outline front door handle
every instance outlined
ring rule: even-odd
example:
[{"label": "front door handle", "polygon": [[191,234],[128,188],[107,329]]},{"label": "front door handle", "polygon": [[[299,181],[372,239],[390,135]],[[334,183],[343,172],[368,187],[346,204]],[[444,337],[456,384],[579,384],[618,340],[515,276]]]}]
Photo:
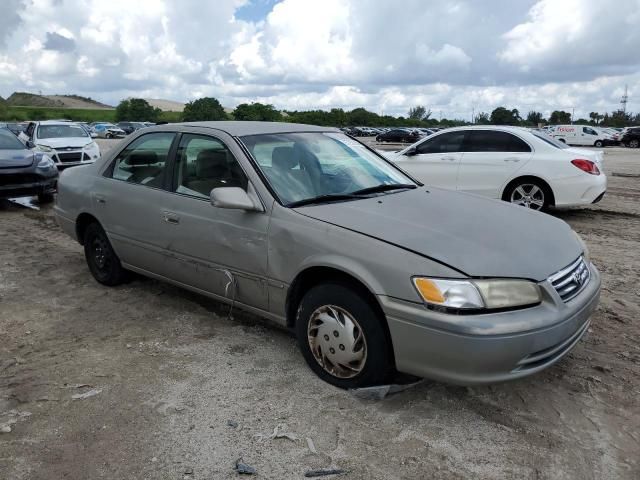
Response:
[{"label": "front door handle", "polygon": [[99,195],[95,195],[95,199],[98,204],[106,204],[106,200],[103,196]]},{"label": "front door handle", "polygon": [[509,158],[505,158],[504,161],[507,162],[513,161],[514,162],[519,162],[520,160],[519,158],[515,158],[511,157]]},{"label": "front door handle", "polygon": [[445,157],[441,157],[441,161],[455,161],[455,157],[447,156],[443,156]]},{"label": "front door handle", "polygon": [[180,222],[180,218],[177,214],[170,212],[163,212],[163,218],[165,222],[173,224],[179,224]]}]

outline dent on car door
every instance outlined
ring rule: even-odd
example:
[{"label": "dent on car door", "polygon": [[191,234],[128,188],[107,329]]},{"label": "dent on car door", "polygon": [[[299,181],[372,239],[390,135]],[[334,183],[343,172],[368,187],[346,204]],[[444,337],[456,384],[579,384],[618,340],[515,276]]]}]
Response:
[{"label": "dent on car door", "polygon": [[401,165],[427,185],[432,185],[444,188],[455,189],[458,172],[459,163],[462,156],[461,149],[465,136],[465,131],[455,131],[433,136],[416,146],[416,154],[405,158]]},{"label": "dent on car door", "polygon": [[154,132],[137,138],[121,151],[95,183],[92,195],[92,201],[94,212],[108,235],[116,252],[124,263],[160,275],[168,275],[170,270],[164,252],[168,245],[168,230],[163,214],[169,194],[165,189],[167,174],[167,161],[171,154],[173,141],[177,135],[172,132]]},{"label": "dent on car door", "polygon": [[269,217],[267,213],[214,207],[210,202],[210,192],[217,187],[238,187],[248,190],[248,179],[239,163],[223,141],[214,137],[189,133],[181,136],[175,160],[171,200],[167,212],[172,218],[169,252],[175,267],[173,275],[175,279],[190,286],[258,308],[266,310],[269,306],[266,281],[267,271],[267,230]]},{"label": "dent on car door", "polygon": [[462,157],[457,179],[457,189],[494,198],[500,198],[502,194],[502,189],[509,179],[528,162],[532,155],[531,147],[523,140],[509,132],[493,130],[472,130],[467,133],[463,149],[465,153]]}]

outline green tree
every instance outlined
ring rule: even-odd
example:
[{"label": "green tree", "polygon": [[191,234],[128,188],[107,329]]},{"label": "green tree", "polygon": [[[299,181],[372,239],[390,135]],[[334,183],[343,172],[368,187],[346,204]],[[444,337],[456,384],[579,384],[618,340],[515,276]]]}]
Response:
[{"label": "green tree", "polygon": [[498,107],[492,111],[490,118],[490,123],[494,125],[519,125],[522,120],[517,109],[509,110],[503,107]]},{"label": "green tree", "polygon": [[571,123],[571,115],[569,112],[561,111],[555,111],[552,112],[549,118],[549,123],[554,125],[563,124],[567,124]]},{"label": "green tree", "polygon": [[431,110],[427,110],[424,106],[417,106],[409,109],[408,114],[408,118],[414,120],[428,120],[432,113]]},{"label": "green tree", "polygon": [[600,114],[597,112],[590,112],[589,115],[590,119],[592,124],[597,125],[599,124],[600,120],[602,120],[604,116]]},{"label": "green tree", "polygon": [[237,106],[232,113],[235,120],[254,121],[282,121],[282,114],[272,106],[274,105],[270,105],[258,103],[254,103],[248,104],[244,103]]},{"label": "green tree", "polygon": [[475,118],[475,123],[478,124],[483,125],[487,125],[491,123],[489,114],[485,112],[480,112]]},{"label": "green tree", "polygon": [[624,127],[630,125],[632,122],[632,115],[621,110],[616,110],[618,111],[613,112],[609,118],[608,125],[612,127]]},{"label": "green tree", "polygon": [[207,121],[224,120],[229,119],[227,115],[219,101],[215,98],[211,97],[204,97],[185,104],[183,112],[183,121]]},{"label": "green tree", "polygon": [[531,112],[528,112],[526,120],[528,124],[533,126],[537,126],[542,123],[545,123],[545,120],[541,112],[533,111],[529,111]]},{"label": "green tree", "polygon": [[117,121],[146,121],[155,122],[161,114],[161,109],[153,107],[145,100],[140,98],[130,98],[120,102],[116,108],[115,116]]}]

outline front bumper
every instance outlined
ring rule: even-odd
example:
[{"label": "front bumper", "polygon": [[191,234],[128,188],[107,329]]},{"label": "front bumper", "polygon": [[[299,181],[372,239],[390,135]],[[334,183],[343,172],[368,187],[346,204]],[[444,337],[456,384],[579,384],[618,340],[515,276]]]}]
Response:
[{"label": "front bumper", "polygon": [[44,179],[40,181],[34,182],[16,184],[0,185],[0,198],[6,198],[30,196],[53,193],[56,191],[57,179],[57,177],[50,179]]},{"label": "front bumper", "polygon": [[421,305],[384,296],[379,297],[382,306],[387,318],[393,345],[397,370],[402,372],[454,384],[467,385],[493,383],[519,378],[541,371],[558,361],[572,349],[588,329],[590,318],[598,303],[601,283],[598,271],[590,264],[591,279],[582,292],[573,299],[564,303],[547,280],[541,284],[545,297],[540,305],[526,309],[479,315],[449,315],[431,311]]},{"label": "front bumper", "polygon": [[61,169],[72,166],[89,164],[95,162],[100,156],[93,151],[86,151],[82,149],[74,150],[68,150],[56,150],[48,154],[52,159],[58,168]]}]

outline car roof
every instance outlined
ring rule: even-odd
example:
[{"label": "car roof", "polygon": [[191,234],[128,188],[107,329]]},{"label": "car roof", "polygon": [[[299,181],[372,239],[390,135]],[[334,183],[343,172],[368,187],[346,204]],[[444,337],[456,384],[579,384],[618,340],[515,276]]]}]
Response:
[{"label": "car roof", "polygon": [[205,122],[187,122],[176,124],[169,124],[172,126],[209,128],[223,131],[233,136],[241,136],[265,134],[285,133],[306,132],[340,132],[339,129],[331,127],[324,127],[312,125],[280,122],[242,121],[207,121]]},{"label": "car roof", "polygon": [[77,123],[70,120],[46,120],[44,121],[40,121],[34,122],[39,124],[40,125],[64,125],[75,124]]}]

